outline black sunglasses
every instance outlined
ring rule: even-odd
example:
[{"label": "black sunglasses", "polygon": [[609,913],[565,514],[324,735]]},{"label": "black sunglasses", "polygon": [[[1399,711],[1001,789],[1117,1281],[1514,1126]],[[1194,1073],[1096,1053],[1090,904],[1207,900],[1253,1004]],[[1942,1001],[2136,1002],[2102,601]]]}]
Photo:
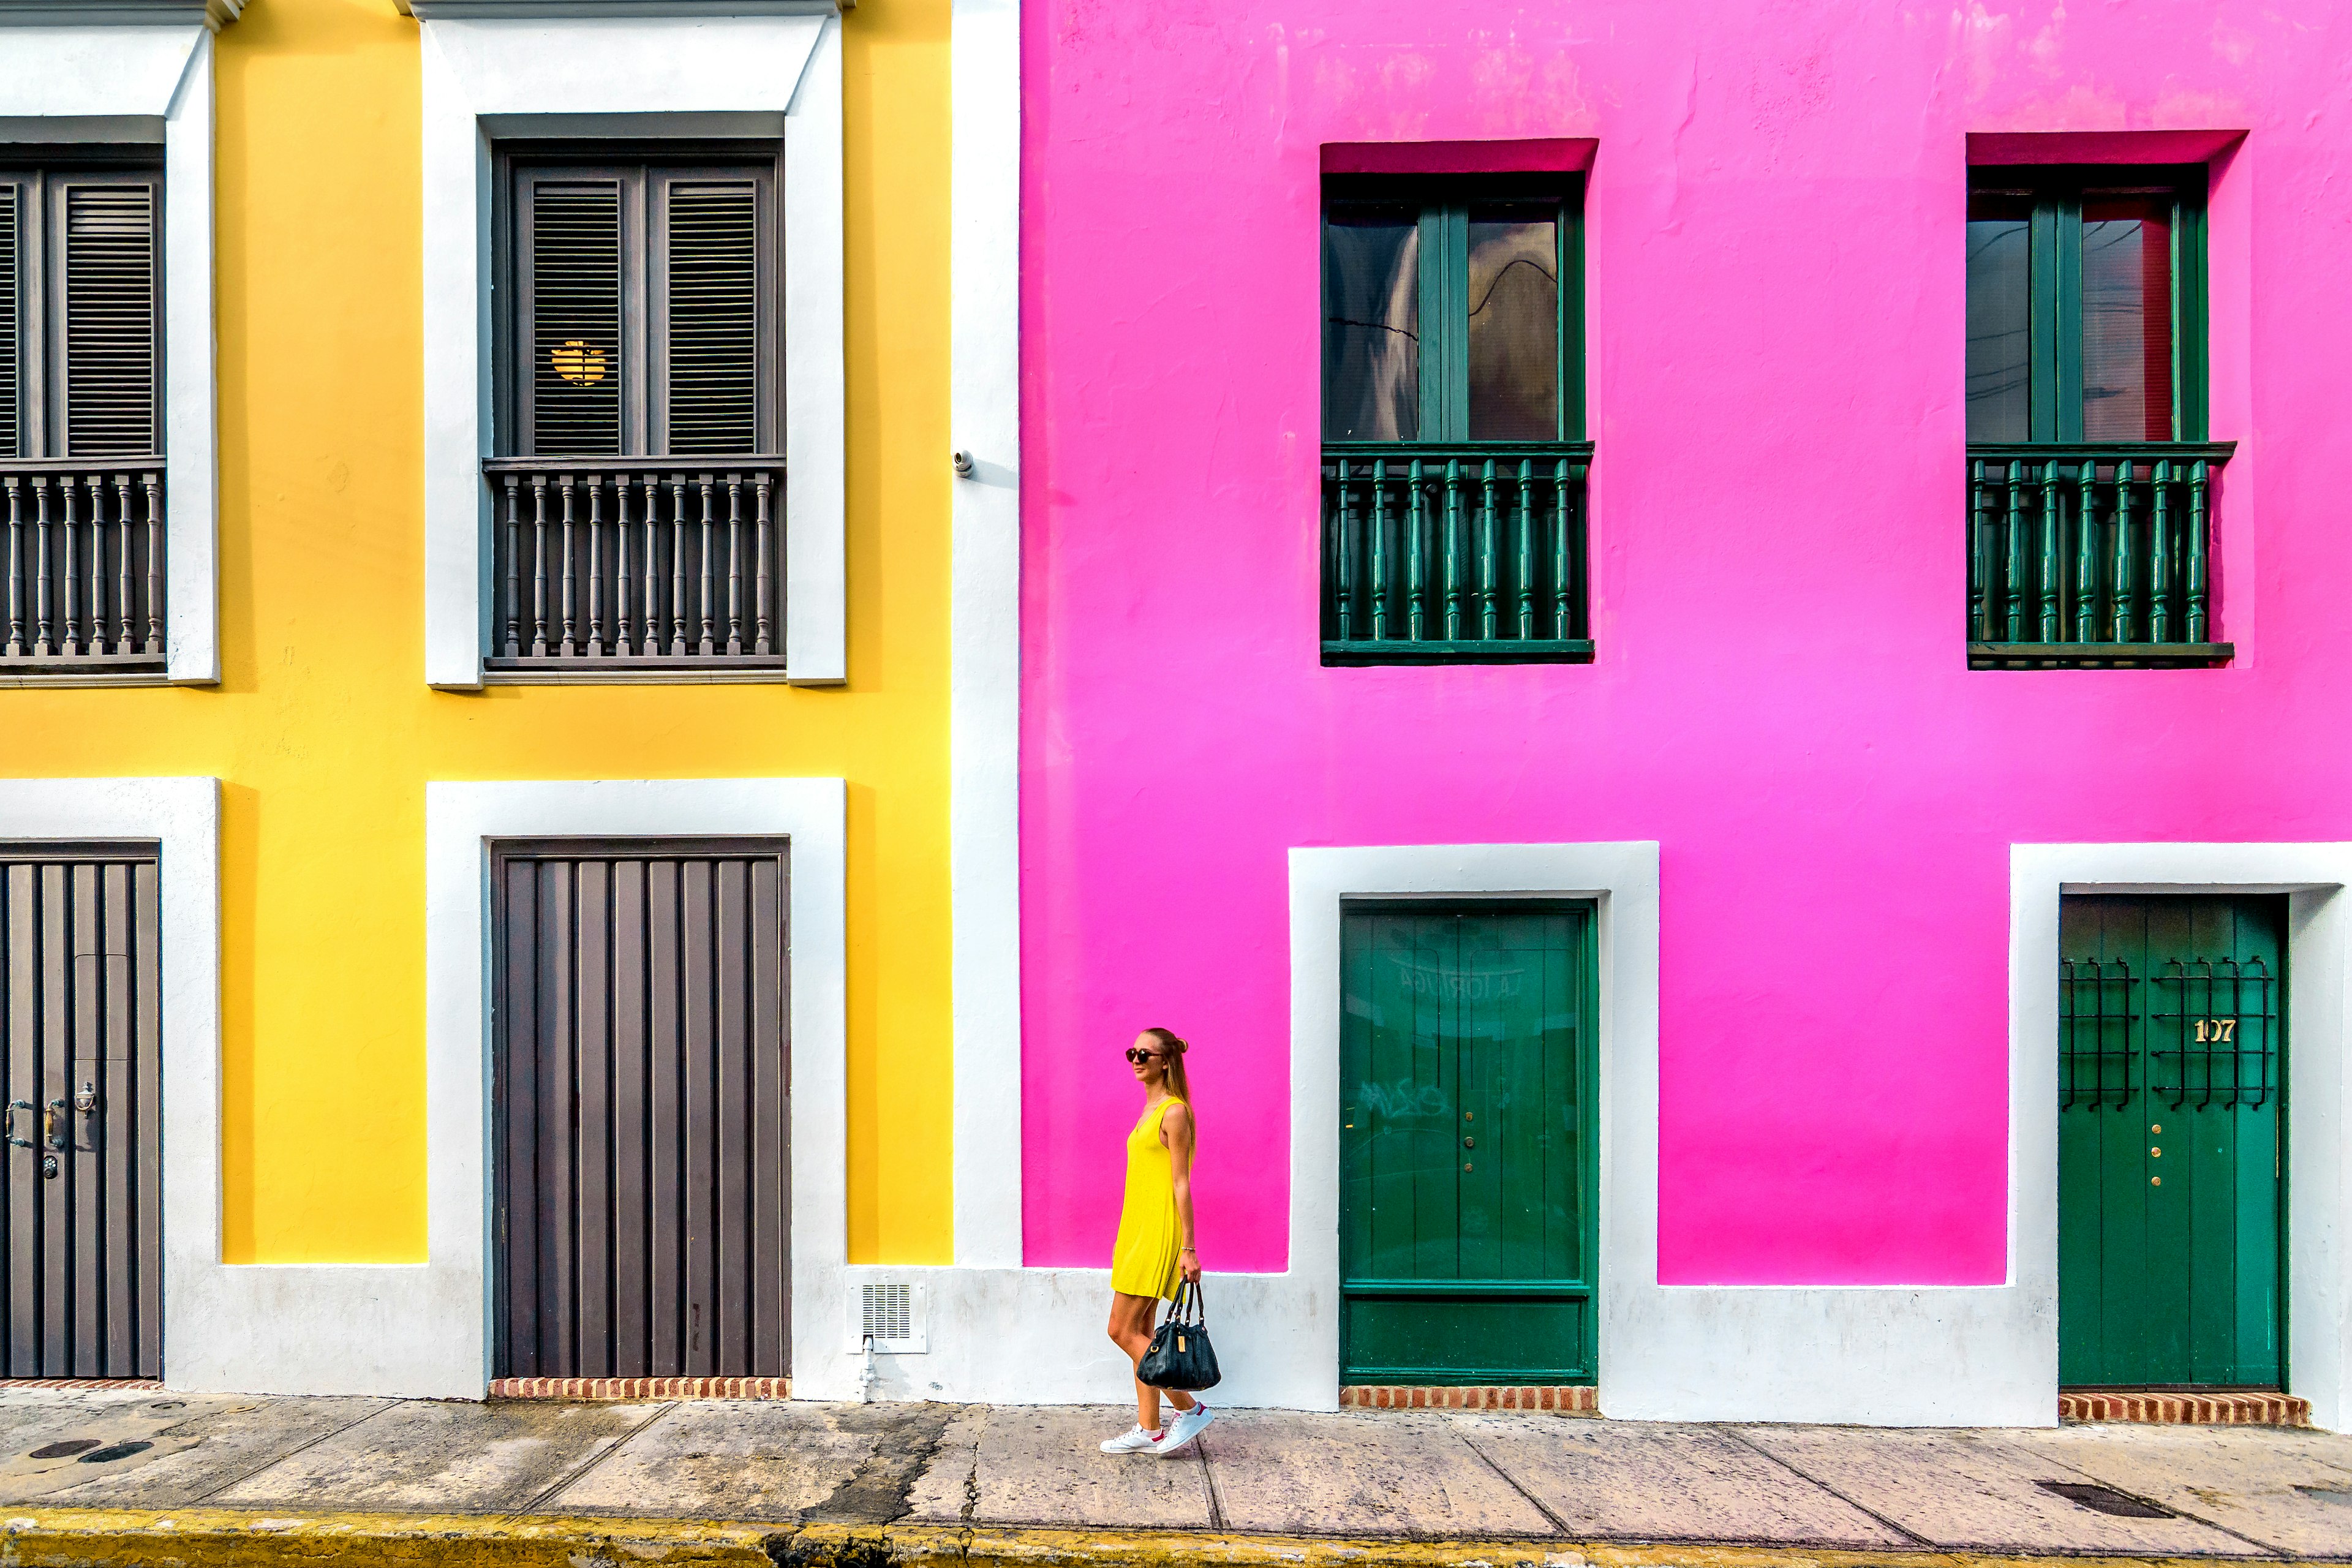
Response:
[{"label": "black sunglasses", "polygon": [[1127,1060],[1132,1065],[1140,1065],[1161,1053],[1131,1047],[1124,1053]]}]

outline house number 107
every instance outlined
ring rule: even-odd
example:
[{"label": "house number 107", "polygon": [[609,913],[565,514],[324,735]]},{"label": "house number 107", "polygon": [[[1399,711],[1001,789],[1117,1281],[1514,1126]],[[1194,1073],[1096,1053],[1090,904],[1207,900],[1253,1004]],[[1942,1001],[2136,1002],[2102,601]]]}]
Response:
[{"label": "house number 107", "polygon": [[2210,1018],[2197,1020],[2196,1042],[2200,1044],[2233,1043],[2236,1018]]}]

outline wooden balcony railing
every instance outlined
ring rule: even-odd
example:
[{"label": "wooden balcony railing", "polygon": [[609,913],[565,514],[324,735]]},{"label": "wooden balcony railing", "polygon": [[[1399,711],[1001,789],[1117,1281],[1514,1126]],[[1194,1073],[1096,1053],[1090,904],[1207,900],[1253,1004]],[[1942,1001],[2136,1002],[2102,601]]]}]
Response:
[{"label": "wooden balcony railing", "polygon": [[772,675],[782,668],[781,542],[784,468],[780,458],[690,459],[497,458],[484,464],[496,507],[494,576],[498,604],[488,669],[555,679],[704,679],[730,672]]},{"label": "wooden balcony railing", "polygon": [[1590,660],[1584,498],[1592,447],[1589,442],[1459,444],[1455,445],[1328,443],[1322,460],[1322,661],[1327,664],[1564,662]]},{"label": "wooden balcony railing", "polygon": [[1978,668],[2192,667],[2225,664],[2234,654],[2231,644],[2214,640],[2211,554],[2217,476],[2235,443],[2150,443],[2067,446],[1969,446],[1969,663]]},{"label": "wooden balcony railing", "polygon": [[165,670],[164,507],[163,458],[143,456],[100,459],[0,459],[0,504],[5,510],[7,624],[0,649],[0,680],[11,677],[110,678],[159,676]]}]

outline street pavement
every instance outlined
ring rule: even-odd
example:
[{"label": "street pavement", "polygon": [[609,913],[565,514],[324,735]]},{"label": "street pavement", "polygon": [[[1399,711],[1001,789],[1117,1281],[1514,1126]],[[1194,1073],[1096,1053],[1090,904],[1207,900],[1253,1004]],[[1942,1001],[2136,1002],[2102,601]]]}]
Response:
[{"label": "street pavement", "polygon": [[1223,1414],[1193,1454],[1171,1458],[1103,1456],[1095,1446],[1130,1419],[1123,1408],[724,1402],[613,1404],[487,1403],[0,1390],[0,1510],[240,1510],[275,1522],[331,1515],[705,1521],[759,1526],[924,1526],[1434,1542],[1528,1541],[1552,1563],[1579,1542],[1770,1547],[1797,1552],[2228,1558],[2352,1558],[2352,1436],[2278,1428],[2085,1426],[2041,1430],[1949,1431],[1635,1423],[1538,1414],[1236,1411]]}]

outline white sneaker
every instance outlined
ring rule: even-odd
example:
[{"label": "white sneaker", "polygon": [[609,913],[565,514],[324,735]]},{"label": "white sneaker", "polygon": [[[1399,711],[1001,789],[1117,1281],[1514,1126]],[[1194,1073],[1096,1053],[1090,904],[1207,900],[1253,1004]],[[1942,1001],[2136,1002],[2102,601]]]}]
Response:
[{"label": "white sneaker", "polygon": [[1164,1438],[1157,1448],[1158,1457],[1167,1458],[1190,1446],[1214,1419],[1213,1412],[1206,1405],[1196,1398],[1194,1405],[1189,1410],[1179,1412],[1167,1429]]},{"label": "white sneaker", "polygon": [[1148,1432],[1139,1426],[1131,1427],[1125,1435],[1102,1442],[1099,1446],[1102,1452],[1112,1454],[1118,1454],[1158,1449],[1165,1438],[1162,1432]]}]

